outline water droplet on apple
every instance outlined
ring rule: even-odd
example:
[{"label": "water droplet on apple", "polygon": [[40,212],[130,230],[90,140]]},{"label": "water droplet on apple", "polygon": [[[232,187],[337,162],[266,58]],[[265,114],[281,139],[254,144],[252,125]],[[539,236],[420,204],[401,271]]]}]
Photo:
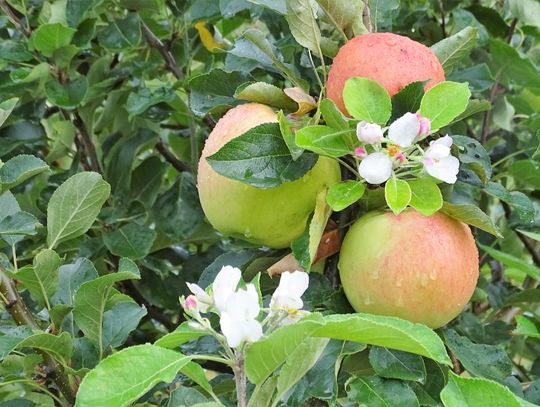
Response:
[{"label": "water droplet on apple", "polygon": [[367,45],[369,47],[373,47],[374,43],[372,42],[368,42]]},{"label": "water droplet on apple", "polygon": [[429,277],[432,280],[436,280],[437,278],[437,270],[434,269],[430,272]]},{"label": "water droplet on apple", "polygon": [[396,287],[401,287],[402,285],[402,280],[398,278],[396,281]]},{"label": "water droplet on apple", "polygon": [[373,280],[378,280],[380,277],[380,273],[378,269],[373,269],[370,274],[370,275]]},{"label": "water droplet on apple", "polygon": [[371,305],[372,303],[372,301],[370,297],[369,296],[369,295],[365,297],[363,302],[364,302],[365,305]]},{"label": "water droplet on apple", "polygon": [[389,38],[385,40],[385,42],[388,46],[392,46],[396,45],[396,40],[393,38]]},{"label": "water droplet on apple", "polygon": [[396,305],[399,307],[403,307],[404,305],[403,299],[400,295],[400,297],[398,297],[396,301]]},{"label": "water droplet on apple", "polygon": [[424,273],[422,273],[421,276],[420,283],[422,287],[426,287],[428,283],[428,276]]},{"label": "water droplet on apple", "polygon": [[248,228],[246,228],[244,232],[244,234],[245,238],[249,239],[251,236],[251,230]]}]

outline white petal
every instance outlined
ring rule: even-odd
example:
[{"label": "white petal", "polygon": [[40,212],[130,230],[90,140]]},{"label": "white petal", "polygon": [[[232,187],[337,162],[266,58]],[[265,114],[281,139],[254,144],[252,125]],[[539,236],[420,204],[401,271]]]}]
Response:
[{"label": "white petal", "polygon": [[441,145],[445,146],[449,148],[452,146],[453,142],[452,138],[448,135],[446,135],[446,136],[430,142],[430,146],[437,145]]},{"label": "white petal", "polygon": [[388,180],[392,173],[392,162],[386,153],[377,152],[370,154],[361,161],[358,169],[361,176],[370,184],[380,184]]},{"label": "white petal", "polygon": [[223,266],[222,268],[216,277],[212,286],[213,297],[214,297],[216,307],[221,313],[225,308],[228,298],[236,289],[241,277],[241,273],[240,269],[229,266]]},{"label": "white petal", "polygon": [[357,128],[357,136],[359,140],[364,143],[370,144],[374,144],[380,142],[383,138],[383,131],[380,125],[374,123],[370,123],[363,121],[358,123]]},{"label": "white petal", "polygon": [[441,159],[449,156],[450,154],[450,148],[444,145],[440,144],[432,144],[427,150],[425,156],[432,159]]},{"label": "white petal", "polygon": [[281,308],[287,310],[297,310],[303,307],[303,303],[301,297],[309,286],[309,277],[307,273],[298,271],[292,272],[294,273],[286,272],[281,274],[280,282],[272,297],[270,306],[273,308]]},{"label": "white petal", "polygon": [[395,121],[389,126],[388,132],[388,136],[390,140],[402,147],[406,147],[410,146],[418,135],[420,130],[420,122],[417,115],[409,112],[410,113],[406,113]]},{"label": "white petal", "polygon": [[253,284],[247,284],[246,289],[241,289],[229,295],[225,306],[222,312],[226,312],[230,317],[236,320],[243,320],[252,319],[258,316],[260,309],[258,294]]},{"label": "white petal", "polygon": [[220,317],[220,324],[221,330],[226,339],[228,344],[233,348],[237,347],[241,344],[243,337],[242,332],[238,329],[238,325],[237,321],[233,320],[226,312],[223,312]]},{"label": "white petal", "polygon": [[457,179],[457,175],[459,171],[459,161],[455,156],[450,156],[437,160],[433,160],[429,159],[424,162],[424,166],[429,175],[450,184],[454,184]]}]

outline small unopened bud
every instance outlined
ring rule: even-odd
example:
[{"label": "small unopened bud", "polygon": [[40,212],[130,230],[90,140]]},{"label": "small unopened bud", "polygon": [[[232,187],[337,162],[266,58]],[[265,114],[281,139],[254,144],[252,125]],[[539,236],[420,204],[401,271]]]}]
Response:
[{"label": "small unopened bud", "polygon": [[420,124],[419,135],[424,136],[426,136],[430,134],[431,128],[431,124],[430,119],[427,118],[422,116],[418,113],[417,112],[417,117],[419,121]]},{"label": "small unopened bud", "polygon": [[363,147],[357,147],[356,149],[355,147],[354,153],[357,157],[362,158],[363,158],[367,156],[367,152],[365,148]]},{"label": "small unopened bud", "polygon": [[404,153],[400,152],[395,155],[396,161],[397,159],[400,163],[404,163],[406,161],[406,157]]},{"label": "small unopened bud", "polygon": [[187,311],[192,311],[197,310],[198,306],[198,302],[197,299],[195,295],[190,295],[185,299],[184,304],[184,309]]},{"label": "small unopened bud", "polygon": [[370,123],[363,121],[358,123],[357,128],[357,136],[359,140],[364,143],[370,144],[374,144],[378,143],[384,138],[383,131],[380,125],[374,123]]}]

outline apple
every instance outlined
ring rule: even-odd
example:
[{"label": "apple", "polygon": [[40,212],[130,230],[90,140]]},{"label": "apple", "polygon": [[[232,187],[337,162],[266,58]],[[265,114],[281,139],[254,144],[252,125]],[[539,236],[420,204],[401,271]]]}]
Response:
[{"label": "apple", "polygon": [[356,221],[345,236],[340,254],[339,265],[340,275],[345,294],[355,311],[398,317],[434,328],[443,326],[458,315],[470,299],[476,286],[479,273],[478,251],[472,233],[467,225],[440,212],[428,217],[413,210],[407,210],[396,216],[389,212],[370,212]]},{"label": "apple", "polygon": [[329,74],[327,84],[327,96],[334,101],[342,112],[347,113],[343,100],[342,94],[345,83],[349,78],[358,76],[365,77],[379,82],[392,96],[405,86],[416,81],[428,81],[425,86],[426,90],[445,79],[444,71],[436,55],[427,47],[406,37],[390,33],[371,33],[355,37],[342,46],[334,59]]},{"label": "apple", "polygon": [[274,248],[286,248],[303,233],[309,216],[314,209],[317,194],[324,189],[340,181],[340,169],[337,161],[321,156],[314,167],[300,179],[285,183],[275,188],[261,189],[225,177],[215,172],[205,159],[216,152],[230,140],[263,123],[277,122],[277,115],[270,107],[260,104],[252,103],[238,106],[228,111],[219,121],[208,137],[199,162],[197,183],[201,205],[207,218],[214,228],[227,236],[238,237],[258,245]]}]

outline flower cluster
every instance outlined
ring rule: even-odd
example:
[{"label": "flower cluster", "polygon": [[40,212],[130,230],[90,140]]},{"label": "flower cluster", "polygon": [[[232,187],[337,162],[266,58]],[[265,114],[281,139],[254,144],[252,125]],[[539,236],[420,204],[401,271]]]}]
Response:
[{"label": "flower cluster", "polygon": [[452,139],[448,136],[430,142],[426,152],[417,144],[431,133],[431,125],[430,120],[418,114],[408,112],[396,120],[386,129],[377,124],[364,121],[359,122],[357,126],[357,138],[365,145],[355,148],[355,155],[361,159],[358,169],[359,175],[371,184],[381,184],[388,180],[394,172],[401,170],[402,172],[413,173],[423,168],[429,175],[442,181],[452,184],[456,182],[459,169],[459,160],[451,154]]},{"label": "flower cluster", "polygon": [[[263,329],[270,330],[278,326],[295,322],[308,312],[302,310],[303,304],[301,297],[308,287],[309,278],[306,273],[298,271],[282,273],[279,285],[272,296],[269,309],[261,308],[259,291],[254,283],[248,283],[241,287],[241,270],[231,266],[224,266],[217,275],[210,290],[206,291],[196,284],[186,283],[192,294],[185,298],[181,299],[182,306],[187,314],[195,319],[197,326],[210,328],[208,321],[202,317],[201,313],[213,312],[219,315],[220,327],[228,345],[232,348],[238,348],[243,344],[259,340],[263,335]],[[260,323],[259,318],[261,311],[268,313],[267,317]]]}]

